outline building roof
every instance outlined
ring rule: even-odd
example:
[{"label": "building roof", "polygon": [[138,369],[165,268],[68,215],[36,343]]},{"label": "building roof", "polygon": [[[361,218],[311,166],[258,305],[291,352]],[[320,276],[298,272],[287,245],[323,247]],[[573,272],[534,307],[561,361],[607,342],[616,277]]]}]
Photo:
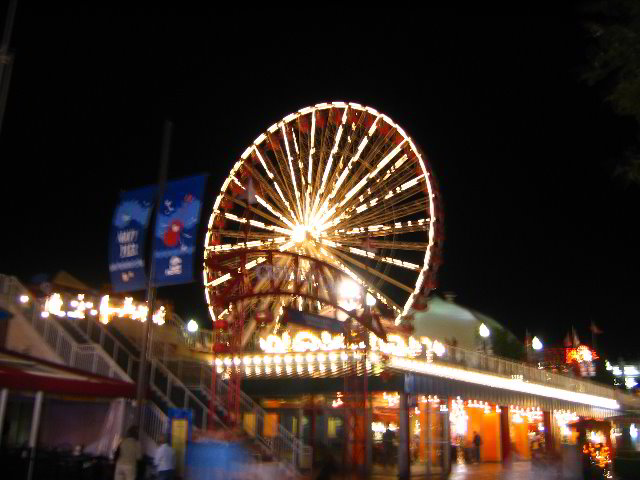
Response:
[{"label": "building roof", "polygon": [[446,300],[438,296],[431,296],[428,301],[428,307],[425,311],[412,310],[413,315],[414,337],[426,336],[434,340],[442,341],[455,339],[459,348],[474,350],[479,346],[481,339],[478,332],[480,326],[483,322],[491,332],[500,329],[505,331],[516,340],[515,336],[494,319],[484,314],[458,304],[450,300]]}]

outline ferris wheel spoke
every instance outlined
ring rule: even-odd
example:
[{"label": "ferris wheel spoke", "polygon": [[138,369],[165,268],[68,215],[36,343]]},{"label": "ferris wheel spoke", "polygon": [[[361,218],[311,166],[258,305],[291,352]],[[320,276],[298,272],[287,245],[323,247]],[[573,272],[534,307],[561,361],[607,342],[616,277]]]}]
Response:
[{"label": "ferris wheel spoke", "polygon": [[290,151],[288,139],[288,133],[286,127],[286,125],[283,121],[280,126],[282,133],[282,137],[284,141],[286,152],[290,176],[294,191],[295,196],[296,204],[298,208],[299,221],[304,224],[304,216],[303,211],[300,200],[300,193],[297,186],[296,177],[294,168],[293,163],[293,158]]},{"label": "ferris wheel spoke", "polygon": [[421,191],[423,187],[420,182],[417,182],[403,190],[390,191],[383,199],[382,202],[373,201],[360,205],[349,217],[345,213],[346,220],[339,217],[335,220],[332,226],[339,225],[347,225],[357,223],[365,223],[369,220],[380,217],[384,212],[389,213],[391,209],[401,208],[413,204],[413,197]]},{"label": "ferris wheel spoke", "polygon": [[[273,147],[273,153],[276,160],[276,164],[281,176],[282,186],[275,182],[274,183],[278,192],[289,209],[291,210],[290,203],[293,204],[293,208],[295,208],[295,197],[291,192],[289,176],[290,178],[287,162],[282,151],[282,147],[277,135],[274,134],[275,130],[267,137]],[[293,214],[293,218],[299,222],[300,218],[295,214]],[[284,197],[284,192],[288,198],[286,201]]]},{"label": "ferris wheel spoke", "polygon": [[[314,200],[314,204],[310,216],[315,217],[319,204],[320,206],[321,199],[324,200],[324,196],[327,186],[327,180],[331,171],[335,158],[334,158],[338,151],[339,145],[345,130],[344,124],[346,120],[346,109],[342,115],[342,120],[335,137],[331,151],[329,153],[328,159],[325,165],[321,183],[319,188],[316,192],[316,196]],[[335,169],[329,182],[330,185],[339,169]],[[343,159],[342,157],[339,162],[342,163]]]},{"label": "ferris wheel spoke", "polygon": [[402,308],[398,304],[369,282],[363,279],[337,258],[329,252],[323,248],[321,248],[321,252],[328,260],[346,273],[355,281],[367,290],[376,298],[386,305],[393,309],[398,314],[402,312]]},{"label": "ferris wheel spoke", "polygon": [[345,253],[352,254],[373,260],[390,264],[390,265],[414,271],[420,271],[421,267],[420,265],[414,263],[401,260],[388,256],[381,256],[371,251],[360,248],[342,245],[338,242],[334,242],[329,240],[323,240],[323,244],[331,247],[334,249]]},{"label": "ferris wheel spoke", "polygon": [[394,220],[400,219],[420,212],[426,212],[429,204],[427,199],[418,199],[412,202],[408,202],[401,205],[397,206],[391,210],[386,210],[382,213],[372,212],[368,214],[357,217],[344,222],[339,226],[346,228],[352,228],[366,226],[374,221],[378,221],[384,223]]},{"label": "ferris wheel spoke", "polygon": [[272,248],[276,248],[280,245],[285,243],[287,237],[278,237],[276,238],[271,238],[263,240],[256,240],[244,242],[222,244],[206,247],[206,250],[216,253],[227,252],[235,250],[267,249]]},{"label": "ferris wheel spoke", "polygon": [[420,231],[429,231],[430,218],[423,218],[423,219],[400,222],[395,222],[392,224],[378,224],[365,226],[355,227],[348,229],[344,229],[334,230],[328,233],[328,238],[358,238],[377,237],[401,234]]},{"label": "ferris wheel spoke", "polygon": [[[308,112],[304,113],[300,113],[296,120],[299,151],[297,151],[297,160],[301,178],[302,189],[301,194],[303,198],[304,212],[304,223],[309,224],[311,181],[313,165],[312,160],[312,144],[311,133],[308,131],[309,127]],[[305,125],[303,129],[303,121]],[[294,132],[294,140],[295,138],[295,130]],[[305,168],[305,161],[306,163],[306,171]],[[302,130],[308,130],[305,132]]]},{"label": "ferris wheel spoke", "polygon": [[234,230],[220,229],[213,232],[220,237],[236,238],[249,239],[272,239],[274,234],[268,233],[264,233],[260,232],[252,231],[247,232]]},{"label": "ferris wheel spoke", "polygon": [[391,191],[385,196],[381,202],[378,202],[379,196],[367,203],[364,203],[355,209],[355,211],[343,212],[339,215],[337,213],[331,217],[329,221],[320,227],[322,230],[331,229],[337,226],[348,227],[357,224],[368,223],[369,219],[380,218],[381,212],[387,212],[399,204],[410,204],[404,200],[409,199],[418,193],[422,188],[418,180],[408,187],[402,187],[406,189],[401,191],[400,186],[395,192]]},{"label": "ferris wheel spoke", "polygon": [[[338,128],[328,124],[327,120],[330,115],[331,109],[330,105],[325,106],[319,105],[313,114],[316,124],[320,118],[322,127],[316,127],[320,128],[321,136],[318,150],[316,151],[317,165],[313,189],[316,194],[317,201],[314,200],[311,212],[311,216],[315,215],[315,210],[319,201],[318,192],[323,189],[322,184],[326,181],[324,172],[328,175],[331,169],[331,165],[328,160],[334,148],[337,150],[335,146],[336,136],[332,135],[332,131],[338,132]],[[342,136],[342,130],[340,130],[340,136]],[[327,114],[325,119],[325,110]]]},{"label": "ferris wheel spoke", "polygon": [[[381,171],[387,167],[387,166],[402,150],[406,140],[404,140],[397,145],[390,146],[382,159],[377,164],[371,154],[369,158],[362,162],[361,166],[350,179],[345,186],[347,193],[339,206],[342,206],[362,188],[365,184],[379,175]],[[403,163],[406,159],[406,154],[397,161]],[[364,173],[367,168],[371,168],[370,165],[374,165],[372,170],[368,173]],[[356,183],[359,178],[361,178],[360,182]]]},{"label": "ferris wheel spoke", "polygon": [[[353,160],[358,158],[361,152],[361,147],[359,147],[357,155],[351,159],[348,165],[344,170],[337,181],[331,194],[325,201],[321,210],[318,215],[320,218],[319,223],[323,224],[331,217],[337,214],[339,208],[343,208],[349,201],[356,194],[366,185],[374,179],[401,150],[405,141],[403,140],[400,144],[390,149],[386,154],[375,166],[373,170],[365,175],[356,183],[355,175],[351,183],[353,185],[345,194],[342,198],[337,199],[333,207],[329,208],[328,202],[334,197],[337,191],[348,174],[350,170]],[[362,141],[361,146],[366,144],[368,139],[366,136]]]},{"label": "ferris wheel spoke", "polygon": [[[367,242],[368,248],[379,249],[403,250],[410,251],[425,251],[430,244],[427,242],[410,242],[394,241],[372,240]],[[346,246],[350,247],[352,246],[359,247],[363,247],[363,241],[359,241],[355,238],[345,238],[345,236],[340,236],[338,240],[334,240]],[[368,239],[368,235],[363,237]]]},{"label": "ferris wheel spoke", "polygon": [[[205,281],[205,287],[215,287],[224,283],[232,278],[232,276],[229,272],[211,281]],[[267,260],[263,257],[258,257],[244,264],[244,270],[250,270]]]},{"label": "ferris wheel spoke", "polygon": [[343,260],[369,273],[374,275],[391,284],[409,293],[413,293],[413,288],[410,287],[380,272],[357,260],[350,256],[335,249],[331,247],[328,247],[329,250]]},{"label": "ferris wheel spoke", "polygon": [[[379,174],[375,176],[367,176],[369,183],[366,184],[366,190],[359,195],[353,195],[351,201],[343,202],[342,210],[347,210],[352,208],[357,205],[361,204],[366,201],[382,201],[388,193],[400,187],[405,183],[419,176],[411,168],[413,164],[407,161],[407,156],[403,154],[397,161],[390,165],[384,174]],[[373,196],[373,200],[368,200]]]},{"label": "ferris wheel spoke", "polygon": [[[283,195],[272,188],[264,177],[252,167],[245,165],[245,167],[254,179],[257,180],[264,192],[266,192],[268,197],[284,212],[289,205],[284,203],[286,202]],[[263,204],[268,202],[269,199],[263,198],[256,193],[255,196],[256,200],[277,216],[280,217],[284,217],[282,219],[286,224],[287,221],[284,213],[278,212],[276,213],[275,208],[270,205],[267,207]],[[295,221],[295,216],[289,207],[290,216],[290,220]],[[278,182],[273,179],[274,186],[279,190]]]},{"label": "ferris wheel spoke", "polygon": [[392,164],[380,180],[366,184],[366,190],[359,195],[354,195],[350,201],[337,210],[336,215],[339,215],[346,211],[351,211],[355,208],[357,212],[380,203],[390,192],[401,186],[406,182],[410,182],[412,178],[418,176],[411,170],[416,164],[416,162],[407,161],[407,156],[403,155],[400,159]]},{"label": "ferris wheel spoke", "polygon": [[291,229],[283,228],[276,225],[266,224],[262,222],[255,220],[243,218],[231,213],[225,212],[224,217],[229,220],[243,224],[247,224],[262,229],[284,234],[290,236],[294,233]]},{"label": "ferris wheel spoke", "polygon": [[[269,221],[278,225],[283,228],[293,228],[293,224],[284,218],[279,218],[275,217],[236,198],[225,194],[225,198],[229,199],[234,203],[256,214]],[[266,208],[276,215],[282,216],[279,212],[275,211],[270,205]],[[264,206],[269,205],[263,200],[260,204]],[[263,199],[256,194],[256,199],[260,198],[261,201]]]}]

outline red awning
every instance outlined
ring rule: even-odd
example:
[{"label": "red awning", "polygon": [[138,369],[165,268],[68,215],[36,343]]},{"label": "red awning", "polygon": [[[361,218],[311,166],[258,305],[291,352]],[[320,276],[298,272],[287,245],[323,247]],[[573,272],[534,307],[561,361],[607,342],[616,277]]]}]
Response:
[{"label": "red awning", "polygon": [[116,398],[120,397],[135,398],[136,392],[135,384],[133,383],[95,375],[81,370],[60,365],[16,352],[0,349],[0,388],[8,388],[12,390],[33,391],[42,391],[46,393]]}]

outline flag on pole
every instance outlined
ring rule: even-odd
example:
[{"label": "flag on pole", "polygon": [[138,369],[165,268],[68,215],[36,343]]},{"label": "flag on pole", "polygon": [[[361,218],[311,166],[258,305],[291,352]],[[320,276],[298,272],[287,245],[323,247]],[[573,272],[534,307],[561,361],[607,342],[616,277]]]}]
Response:
[{"label": "flag on pole", "polygon": [[580,345],[580,341],[577,335],[577,333],[574,327],[572,327],[572,337],[573,347],[576,348]]},{"label": "flag on pole", "polygon": [[596,324],[592,321],[591,320],[591,324],[590,328],[591,332],[595,335],[602,334],[603,332],[602,330],[598,328]]}]

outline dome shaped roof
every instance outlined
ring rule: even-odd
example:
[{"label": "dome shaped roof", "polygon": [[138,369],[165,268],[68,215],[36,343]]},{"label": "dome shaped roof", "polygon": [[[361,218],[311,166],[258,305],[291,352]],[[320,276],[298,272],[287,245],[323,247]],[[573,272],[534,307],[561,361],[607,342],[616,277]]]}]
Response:
[{"label": "dome shaped roof", "polygon": [[[412,310],[414,331],[413,335],[417,337],[425,336],[442,342],[456,340],[458,347],[470,350],[475,350],[482,345],[479,333],[480,324],[484,323],[490,332],[501,330],[505,331],[513,340],[518,341],[516,337],[495,320],[488,316],[435,295],[428,299],[428,307],[425,311]],[[488,339],[488,347],[491,343],[491,334]]]}]

